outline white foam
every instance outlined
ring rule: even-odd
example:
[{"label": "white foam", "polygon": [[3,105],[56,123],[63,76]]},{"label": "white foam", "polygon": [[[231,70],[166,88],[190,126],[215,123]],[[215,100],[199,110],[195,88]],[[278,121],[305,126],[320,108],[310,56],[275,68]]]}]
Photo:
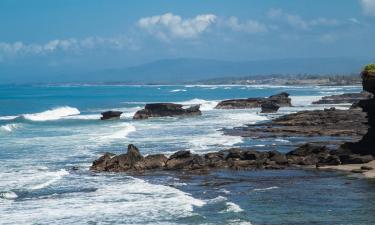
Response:
[{"label": "white foam", "polygon": [[223,211],[226,212],[234,212],[236,213],[244,211],[240,206],[232,202],[226,202],[227,209]]},{"label": "white foam", "polygon": [[176,89],[169,91],[173,93],[178,92],[185,92],[188,90],[184,89]]},{"label": "white foam", "polygon": [[205,150],[216,146],[229,147],[243,142],[243,138],[239,136],[235,136],[223,135],[221,132],[217,131],[215,132],[210,134],[200,135],[189,139],[189,142],[192,150],[196,150],[197,151],[201,150]]},{"label": "white foam", "polygon": [[42,112],[33,114],[26,114],[22,115],[23,118],[28,120],[35,121],[42,121],[57,120],[66,117],[80,114],[80,111],[76,108],[71,107],[67,106],[63,106],[65,107],[60,107]]},{"label": "white foam", "polygon": [[202,111],[206,111],[213,110],[218,103],[218,101],[213,101],[215,100],[210,101],[202,99],[195,98],[187,101],[177,102],[176,102],[177,104],[188,105],[201,105],[200,110]]},{"label": "white foam", "polygon": [[134,125],[126,123],[122,123],[122,124],[114,126],[111,127],[111,134],[107,135],[101,137],[101,139],[118,139],[125,138],[132,132],[136,131],[136,127]]},{"label": "white foam", "polygon": [[280,187],[274,186],[270,186],[272,187],[262,188],[253,189],[253,191],[265,191],[274,189],[278,189]]},{"label": "white foam", "polygon": [[295,106],[307,106],[312,104],[312,102],[320,100],[323,96],[291,96],[292,101],[292,105]]},{"label": "white foam", "polygon": [[61,169],[61,170],[54,172],[48,172],[48,177],[52,177],[50,179],[45,182],[32,186],[28,189],[32,190],[35,190],[42,189],[48,186],[49,186],[59,180],[63,177],[69,174],[69,172],[64,169]]},{"label": "white foam", "polygon": [[111,177],[97,176],[86,177],[84,186],[97,187],[96,191],[85,193],[70,193],[64,194],[59,198],[42,198],[31,201],[17,202],[13,205],[4,205],[0,204],[0,211],[6,211],[10,213],[0,213],[0,221],[10,221],[14,224],[27,224],[31,221],[42,224],[52,224],[58,221],[62,224],[83,224],[92,223],[92,221],[100,221],[104,223],[110,223],[114,221],[120,224],[149,224],[150,222],[154,224],[163,224],[167,221],[194,215],[194,207],[201,207],[207,203],[175,188],[162,185],[151,184],[142,180],[124,176],[120,179],[112,179]]},{"label": "white foam", "polygon": [[7,192],[0,193],[0,198],[6,199],[8,200],[12,200],[18,198],[18,195],[15,193],[11,191],[7,191]]},{"label": "white foam", "polygon": [[2,130],[8,132],[12,132],[12,131],[20,126],[19,124],[12,123],[10,124],[2,125],[0,128]]}]

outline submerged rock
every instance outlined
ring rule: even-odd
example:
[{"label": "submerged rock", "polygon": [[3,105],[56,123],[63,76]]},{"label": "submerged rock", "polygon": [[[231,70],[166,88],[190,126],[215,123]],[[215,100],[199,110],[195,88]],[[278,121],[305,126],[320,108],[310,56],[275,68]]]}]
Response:
[{"label": "submerged rock", "polygon": [[237,109],[256,108],[261,107],[262,104],[270,103],[274,103],[280,106],[281,107],[290,107],[292,106],[291,102],[291,98],[289,98],[289,94],[285,92],[283,92],[278,94],[270,96],[271,97],[265,98],[254,98],[240,99],[236,99],[226,100],[219,102],[215,108],[220,109]]},{"label": "submerged rock", "polygon": [[164,103],[155,103],[151,104],[146,104],[144,109],[138,111],[134,114],[133,119],[147,119],[151,117],[164,117],[183,116],[194,116],[201,115],[200,106],[201,105],[195,105],[185,109],[182,104]]},{"label": "submerged rock", "polygon": [[107,111],[100,114],[102,115],[101,120],[115,119],[119,119],[122,113],[123,112],[117,111]]}]

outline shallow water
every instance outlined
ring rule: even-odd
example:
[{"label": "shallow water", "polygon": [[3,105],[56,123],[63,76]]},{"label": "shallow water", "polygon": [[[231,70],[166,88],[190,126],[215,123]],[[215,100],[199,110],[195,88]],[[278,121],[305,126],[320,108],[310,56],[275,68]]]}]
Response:
[{"label": "shallow water", "polygon": [[[264,121],[277,116],[301,110],[311,110],[331,106],[318,106],[309,104],[324,95],[360,91],[360,87],[353,86],[341,87],[233,86],[125,86],[61,85],[57,86],[0,86],[0,224],[7,224],[98,224],[225,224],[229,223],[274,224],[373,224],[374,184],[365,180],[353,179],[334,173],[295,170],[275,171],[216,171],[207,175],[185,175],[180,173],[139,175],[123,174],[94,174],[88,171],[91,162],[107,150],[116,153],[124,152],[127,144],[132,143],[139,147],[143,154],[162,153],[169,154],[177,150],[187,149],[197,153],[204,153],[236,146],[250,147],[267,150],[274,149],[286,151],[300,139],[254,140],[250,138],[224,136],[221,129]],[[215,110],[214,106],[222,99],[268,96],[285,90],[291,94],[295,108],[282,108],[277,114],[259,115],[259,109],[245,110]],[[203,115],[199,117],[153,119],[141,121],[131,121],[132,114],[149,102],[174,102],[184,104],[202,104]],[[116,121],[100,121],[100,112],[111,109],[124,111],[122,118]],[[79,167],[78,171],[71,171],[72,166]],[[349,106],[339,105],[344,108]]]}]

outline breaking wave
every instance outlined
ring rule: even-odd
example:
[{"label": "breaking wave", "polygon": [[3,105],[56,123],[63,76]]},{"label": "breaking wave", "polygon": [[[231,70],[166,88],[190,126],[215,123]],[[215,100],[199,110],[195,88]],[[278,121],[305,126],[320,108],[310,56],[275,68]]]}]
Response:
[{"label": "breaking wave", "polygon": [[44,121],[57,120],[66,117],[80,114],[80,111],[76,108],[71,107],[67,106],[63,106],[65,107],[60,107],[49,110],[43,112],[31,114],[25,114],[21,116],[23,118],[27,120],[36,121]]}]

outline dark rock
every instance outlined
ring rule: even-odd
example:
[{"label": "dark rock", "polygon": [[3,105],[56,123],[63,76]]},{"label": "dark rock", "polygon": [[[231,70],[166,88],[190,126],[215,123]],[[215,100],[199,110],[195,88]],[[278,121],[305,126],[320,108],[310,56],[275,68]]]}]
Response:
[{"label": "dark rock", "polygon": [[273,113],[277,112],[280,107],[279,105],[273,102],[266,102],[261,105],[261,113]]},{"label": "dark rock", "polygon": [[102,115],[101,120],[117,119],[119,119],[122,113],[123,112],[117,111],[107,111],[100,114]]},{"label": "dark rock", "polygon": [[340,160],[342,163],[343,164],[360,164],[367,163],[373,160],[373,156],[369,155],[362,155],[356,154],[353,154],[349,155],[340,155]]},{"label": "dark rock", "polygon": [[144,160],[140,161],[135,164],[135,169],[138,170],[145,170],[160,169],[164,168],[168,159],[165,155],[161,154],[158,154],[154,155],[150,155],[145,157]]},{"label": "dark rock", "polygon": [[217,106],[214,108],[221,109],[237,109],[256,108],[261,107],[262,104],[268,103],[272,103],[276,104],[280,107],[288,107],[292,106],[291,103],[291,98],[289,98],[289,94],[284,92],[279,94],[270,96],[269,98],[256,98],[240,99],[236,99],[226,100],[219,102]]},{"label": "dark rock", "polygon": [[280,106],[285,107],[290,107],[292,106],[291,102],[291,98],[289,98],[289,94],[285,92],[283,92],[275,95],[271,95],[268,99],[269,100],[274,103],[275,103]]},{"label": "dark rock", "polygon": [[173,154],[168,158],[171,159],[178,159],[187,158],[191,157],[191,153],[190,151],[186,151],[182,150],[183,151],[179,151]]},{"label": "dark rock", "polygon": [[152,117],[165,117],[184,116],[194,116],[201,115],[200,106],[201,105],[195,105],[185,109],[182,104],[164,103],[155,103],[151,104],[146,104],[145,108],[136,112],[133,117],[133,119],[146,119]]},{"label": "dark rock", "polygon": [[288,153],[287,152],[287,156],[307,156],[315,154],[329,154],[329,150],[330,151],[326,146],[310,144],[308,143],[309,144],[305,144],[292,151]]},{"label": "dark rock", "polygon": [[269,158],[272,162],[273,161],[277,163],[275,164],[282,165],[288,164],[288,160],[286,156],[286,155],[276,151],[272,151],[270,152],[269,153]]},{"label": "dark rock", "polygon": [[359,169],[358,169],[354,169],[350,171],[353,173],[362,173],[366,171]]},{"label": "dark rock", "polygon": [[359,169],[364,170],[370,171],[368,170],[373,170],[373,168],[369,166],[361,166],[362,167]]},{"label": "dark rock", "polygon": [[358,93],[347,93],[339,95],[326,96],[321,99],[317,101],[313,102],[313,104],[341,104],[346,103],[350,104],[357,103],[361,100],[372,98],[374,96],[370,93],[365,91]]}]

